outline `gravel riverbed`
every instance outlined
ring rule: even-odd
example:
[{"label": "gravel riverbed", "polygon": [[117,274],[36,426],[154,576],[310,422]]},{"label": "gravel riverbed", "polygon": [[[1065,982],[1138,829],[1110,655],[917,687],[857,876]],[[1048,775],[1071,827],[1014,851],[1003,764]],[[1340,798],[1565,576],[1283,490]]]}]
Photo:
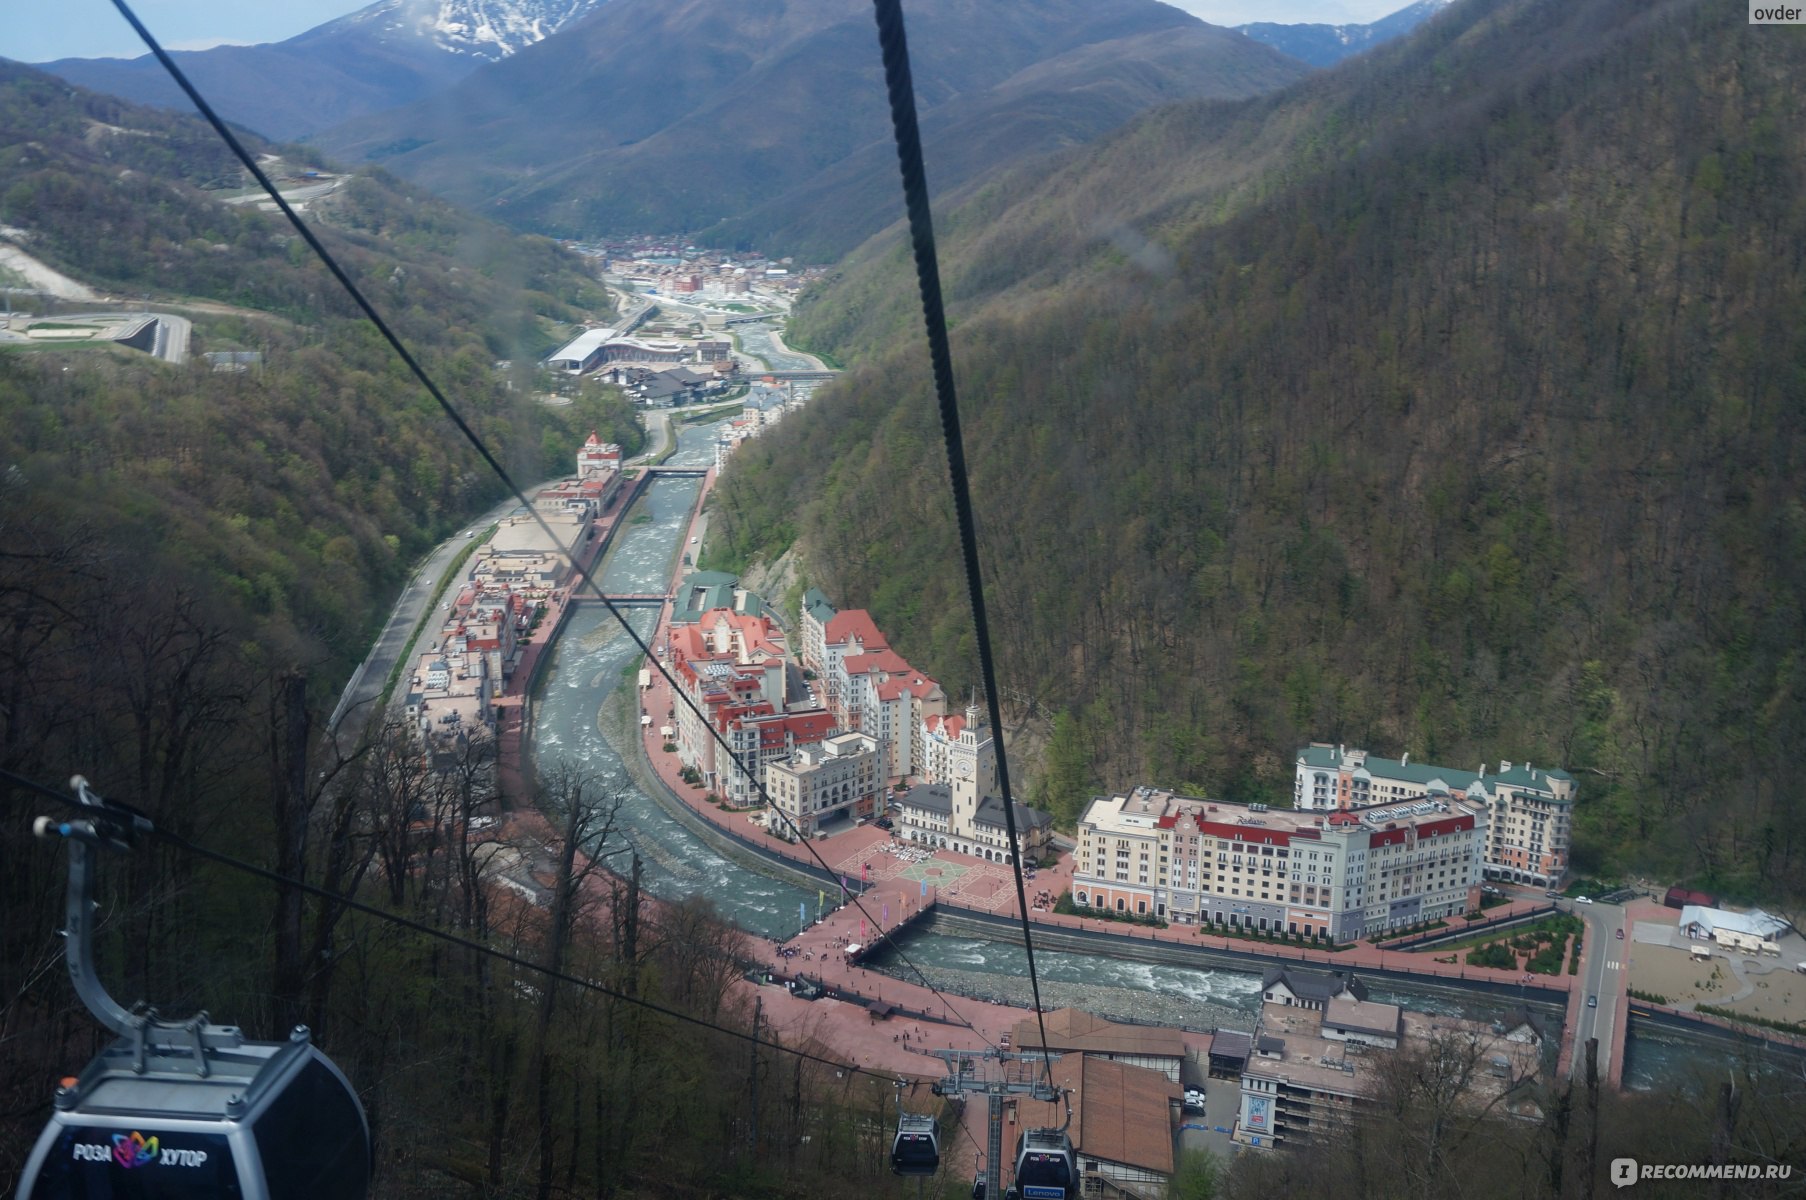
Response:
[{"label": "gravel riverbed", "polygon": [[[1118,1022],[1180,1027],[1208,1031],[1221,1027],[1246,1031],[1252,1028],[1253,1016],[1228,1006],[1170,994],[1096,985],[1043,980],[1040,987],[1042,1003],[1049,1010],[1072,1007]],[[937,989],[950,995],[1030,1009],[1034,1001],[1027,978],[924,965],[923,972]],[[896,959],[867,963],[867,969],[907,982],[920,983],[920,976]]]}]

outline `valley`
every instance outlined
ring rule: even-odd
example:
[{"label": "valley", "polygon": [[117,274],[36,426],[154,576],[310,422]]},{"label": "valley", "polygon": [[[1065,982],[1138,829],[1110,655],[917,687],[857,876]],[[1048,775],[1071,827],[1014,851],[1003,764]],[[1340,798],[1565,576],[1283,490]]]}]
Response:
[{"label": "valley", "polygon": [[[1806,41],[1697,0],[1435,0],[1331,25],[1286,4],[1219,27],[1152,0],[904,0],[974,532],[962,543],[902,202],[871,9],[860,0],[383,0],[278,41],[176,52],[415,360],[404,364],[148,57],[0,66],[0,791],[0,906],[0,1189],[14,1190],[58,1079],[105,1040],[63,975],[62,854],[32,828],[76,769],[144,823],[101,810],[100,964],[117,994],[273,1037],[305,1024],[365,1105],[377,1195],[912,1195],[890,1158],[904,1127],[935,1130],[938,1194],[1026,1180],[1017,1134],[1051,1130],[1083,1193],[1157,1200],[1293,1193],[1557,1200],[1617,1183],[1615,1160],[1748,1166],[1751,1195],[1783,1197],[1800,1171],[1806,816],[1786,769],[1806,744],[1806,512],[1799,501],[1801,333]],[[981,577],[993,642],[977,645],[964,563]]]}]

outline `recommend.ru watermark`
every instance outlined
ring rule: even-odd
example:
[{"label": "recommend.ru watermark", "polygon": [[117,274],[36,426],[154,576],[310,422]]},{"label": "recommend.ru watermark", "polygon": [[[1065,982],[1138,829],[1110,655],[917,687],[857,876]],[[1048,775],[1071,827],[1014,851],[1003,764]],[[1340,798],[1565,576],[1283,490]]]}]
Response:
[{"label": "recommend.ru watermark", "polygon": [[1673,1180],[1777,1181],[1790,1179],[1793,1167],[1786,1164],[1712,1164],[1642,1163],[1632,1158],[1618,1158],[1611,1161],[1610,1181],[1619,1188],[1628,1187],[1641,1181]]}]

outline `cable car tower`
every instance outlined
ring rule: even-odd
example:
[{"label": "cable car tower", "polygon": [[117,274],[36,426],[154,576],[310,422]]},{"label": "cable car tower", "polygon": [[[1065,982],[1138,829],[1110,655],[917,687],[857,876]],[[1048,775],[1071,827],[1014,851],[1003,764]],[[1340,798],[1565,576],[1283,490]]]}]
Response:
[{"label": "cable car tower", "polygon": [[353,1089],[338,1068],[311,1044],[308,1029],[297,1026],[285,1043],[248,1042],[237,1027],[213,1025],[204,1012],[180,1021],[166,1020],[142,1005],[129,1012],[108,994],[95,973],[92,945],[95,848],[129,851],[132,835],[152,829],[148,819],[104,802],[78,776],[71,782],[85,811],[83,819],[61,822],[39,816],[33,828],[39,838],[65,840],[70,848],[65,961],[76,992],[95,1019],[119,1035],[81,1074],[57,1087],[52,1115],[24,1167],[17,1200],[77,1200],[84,1197],[155,1197],[159,1200],[364,1200],[372,1166],[368,1123]]},{"label": "cable car tower", "polygon": [[[987,1141],[984,1194],[988,1198],[1003,1198],[1000,1175],[1003,1152],[1003,1112],[1005,1096],[1024,1095],[1048,1103],[1066,1100],[1066,1122],[1057,1130],[1036,1130],[1023,1134],[1048,1134],[1065,1144],[1069,1168],[1071,1159],[1070,1142],[1065,1133],[1071,1117],[1069,1090],[1055,1088],[1050,1082],[1046,1065],[1062,1057],[1057,1053],[1036,1051],[1019,1053],[991,1048],[981,1051],[937,1050],[932,1053],[947,1063],[948,1076],[932,1085],[934,1093],[943,1096],[985,1095],[987,1102]],[[1076,1187],[1063,1190],[1062,1197],[1077,1196]],[[1023,1159],[1019,1150],[1017,1159],[1019,1176]],[[1040,1195],[1047,1195],[1046,1189],[1036,1189]]]}]

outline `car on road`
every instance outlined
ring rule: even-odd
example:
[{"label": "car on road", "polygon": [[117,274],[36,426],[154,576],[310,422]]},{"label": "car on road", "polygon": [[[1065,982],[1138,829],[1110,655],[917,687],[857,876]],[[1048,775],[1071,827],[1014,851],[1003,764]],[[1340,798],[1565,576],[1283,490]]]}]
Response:
[{"label": "car on road", "polygon": [[1555,899],[1560,898],[1560,892],[1553,890],[1548,890],[1544,893],[1546,898]]},{"label": "car on road", "polygon": [[1587,1007],[1592,1008],[1597,1008],[1598,1004],[1598,998],[1596,994],[1588,996]]},{"label": "car on road", "polygon": [[1582,895],[1574,898],[1575,903],[1591,905],[1589,904],[1595,903],[1591,897]]},{"label": "car on road", "polygon": [[1615,936],[1617,940],[1623,940],[1625,935],[1622,928],[1615,929]]}]

